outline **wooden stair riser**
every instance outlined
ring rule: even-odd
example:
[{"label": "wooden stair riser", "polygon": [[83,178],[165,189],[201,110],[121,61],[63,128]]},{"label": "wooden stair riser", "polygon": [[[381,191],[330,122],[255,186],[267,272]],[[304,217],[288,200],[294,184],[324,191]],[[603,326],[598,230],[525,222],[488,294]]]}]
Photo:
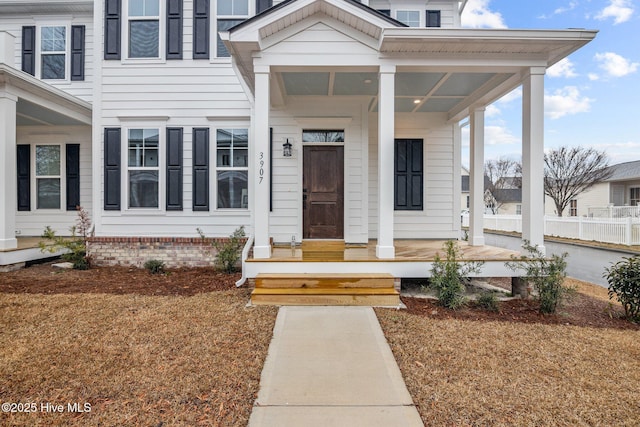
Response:
[{"label": "wooden stair riser", "polygon": [[394,288],[394,280],[393,276],[385,274],[261,274],[256,277],[255,284],[255,288],[324,288],[328,289],[345,288]]},{"label": "wooden stair riser", "polygon": [[400,304],[399,296],[395,295],[256,295],[252,295],[251,302],[255,305],[312,305],[316,306],[321,305],[358,306],[383,306],[396,307]]}]

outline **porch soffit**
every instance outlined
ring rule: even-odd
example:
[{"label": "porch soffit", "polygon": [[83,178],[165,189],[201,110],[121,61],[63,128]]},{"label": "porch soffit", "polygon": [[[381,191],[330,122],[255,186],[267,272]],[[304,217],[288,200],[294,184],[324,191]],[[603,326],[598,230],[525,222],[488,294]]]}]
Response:
[{"label": "porch soffit", "polygon": [[17,125],[56,125],[60,126],[77,125],[91,125],[92,117],[92,105],[88,103],[23,72],[14,69],[0,63],[0,93],[7,92],[17,97],[16,114]]}]

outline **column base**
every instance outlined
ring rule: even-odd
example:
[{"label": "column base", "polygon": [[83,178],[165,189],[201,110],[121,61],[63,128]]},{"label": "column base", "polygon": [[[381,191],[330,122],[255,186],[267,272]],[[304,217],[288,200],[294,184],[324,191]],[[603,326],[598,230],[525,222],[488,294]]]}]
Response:
[{"label": "column base", "polygon": [[271,258],[271,246],[254,246],[253,251],[253,257],[256,259],[266,259]]},{"label": "column base", "polygon": [[18,245],[17,244],[17,239],[15,238],[10,238],[8,239],[0,239],[0,250],[2,250],[17,249]]},{"label": "column base", "polygon": [[485,244],[485,240],[484,236],[470,236],[469,239],[469,245],[472,246],[484,246]]},{"label": "column base", "polygon": [[376,257],[380,259],[391,259],[395,258],[395,247],[393,246],[385,246],[377,245],[376,248]]}]

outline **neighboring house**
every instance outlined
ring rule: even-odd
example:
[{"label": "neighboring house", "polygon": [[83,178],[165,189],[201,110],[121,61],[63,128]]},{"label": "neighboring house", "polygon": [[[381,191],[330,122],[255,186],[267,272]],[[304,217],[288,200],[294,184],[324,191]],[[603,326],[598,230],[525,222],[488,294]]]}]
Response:
[{"label": "neighboring house", "polygon": [[463,212],[468,212],[470,207],[470,197],[469,190],[470,186],[469,171],[466,167],[462,166],[461,169],[461,200],[460,205]]},{"label": "neighboring house", "polygon": [[[594,208],[605,208],[610,206],[619,207],[640,205],[640,161],[633,161],[609,166],[611,173],[610,177],[602,182],[597,183],[586,191],[577,196],[564,211],[562,216],[603,216],[607,214],[601,210],[594,211]],[[550,197],[545,196],[545,213],[548,215],[557,215],[555,205]]]},{"label": "neighboring house", "polygon": [[523,171],[525,238],[542,245],[542,213],[543,103],[545,70],[592,40],[597,32],[584,30],[461,29],[459,16],[467,1],[241,0],[226,1],[188,0],[0,1],[0,160],[4,176],[0,198],[0,249],[16,248],[16,236],[39,236],[47,224],[65,234],[76,219],[75,205],[89,209],[95,226],[92,254],[98,263],[138,262],[150,247],[172,253],[176,263],[198,263],[192,256],[180,257],[184,246],[198,239],[198,228],[208,237],[223,238],[242,225],[254,239],[253,258],[271,259],[273,243],[334,238],[354,245],[375,241],[377,259],[394,259],[396,239],[457,239],[460,235],[461,141],[460,120],[470,116],[472,149],[470,190],[470,245],[483,245],[481,210],[484,139],[484,108],[515,88],[523,86],[523,156],[530,167]]}]

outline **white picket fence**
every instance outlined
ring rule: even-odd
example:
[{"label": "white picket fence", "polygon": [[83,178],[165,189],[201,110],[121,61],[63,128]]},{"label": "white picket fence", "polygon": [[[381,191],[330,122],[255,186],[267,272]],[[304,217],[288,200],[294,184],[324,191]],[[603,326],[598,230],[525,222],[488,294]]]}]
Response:
[{"label": "white picket fence", "polygon": [[[545,216],[544,226],[545,230],[545,235],[591,241],[630,245],[640,245],[640,218],[629,217],[623,218],[602,218]],[[484,228],[493,230],[522,232],[522,215],[484,215]],[[469,215],[462,215],[462,226],[469,226]]]}]

